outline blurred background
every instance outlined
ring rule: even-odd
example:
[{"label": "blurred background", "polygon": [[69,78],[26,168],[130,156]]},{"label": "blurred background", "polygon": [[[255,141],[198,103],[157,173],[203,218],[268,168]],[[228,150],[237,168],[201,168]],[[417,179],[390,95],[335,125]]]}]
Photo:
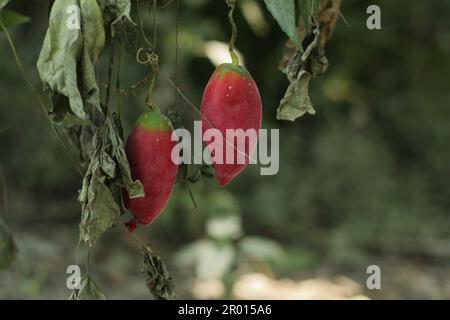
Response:
[{"label": "blurred background", "polygon": [[[311,97],[318,114],[300,118],[294,123],[275,121],[276,109],[288,85],[286,78],[277,68],[287,39],[260,0],[240,0],[236,15],[239,31],[236,45],[260,89],[264,105],[263,128],[280,128],[280,170],[277,176],[259,176],[259,166],[251,166],[224,190],[213,180],[203,180],[192,187],[198,206],[196,210],[184,185],[178,185],[164,214],[151,226],[137,230],[137,237],[149,242],[167,263],[176,283],[180,298],[225,298],[323,299],[327,298],[416,299],[450,298],[450,104],[450,26],[448,19],[450,1],[375,1],[343,0],[341,11],[349,25],[340,18],[325,51],[331,64],[326,74],[311,83]],[[4,35],[0,33],[0,165],[4,178],[0,187],[7,191],[8,207],[2,197],[1,213],[11,227],[18,249],[17,258],[9,270],[0,272],[0,298],[65,299],[71,294],[66,287],[66,267],[75,263],[80,208],[77,197],[82,180],[51,130],[32,93],[20,75]],[[179,87],[198,106],[203,90],[230,36],[224,1],[182,0],[180,11],[178,65],[175,64],[175,4],[157,10],[158,48],[162,71],[173,79],[177,70]],[[105,234],[91,252],[90,274],[109,299],[151,299],[140,272],[142,261],[139,250],[122,228],[116,227]],[[13,0],[8,7],[30,17],[32,21],[10,30],[26,70],[37,87],[41,86],[35,66],[47,26],[47,1]],[[197,115],[180,99],[176,99],[174,89],[163,79],[159,79],[153,95],[162,110],[177,103],[185,122],[190,123]],[[144,96],[128,96],[123,99],[126,134],[144,109]],[[123,62],[123,86],[129,86],[144,77],[147,71],[128,55]],[[381,6],[382,30],[372,32],[366,28],[366,9],[371,3]],[[378,265],[381,269],[381,290],[367,290],[368,265]],[[145,19],[147,35],[152,35],[150,17]],[[100,67],[101,79],[106,79],[106,68]]]}]

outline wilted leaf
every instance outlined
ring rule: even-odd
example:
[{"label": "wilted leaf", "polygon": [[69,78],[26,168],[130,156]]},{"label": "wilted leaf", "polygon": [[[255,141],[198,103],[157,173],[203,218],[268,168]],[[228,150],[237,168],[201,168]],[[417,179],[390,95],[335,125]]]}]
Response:
[{"label": "wilted leaf", "polygon": [[[82,78],[81,86],[83,101],[86,106],[86,104],[96,112],[101,113],[99,91],[95,71],[95,65],[99,56],[102,53],[105,42],[105,36],[103,26],[103,20],[101,11],[95,1],[81,1],[80,4],[82,26],[82,33],[83,45],[81,62]],[[94,123],[101,123],[104,117],[96,116],[94,112],[92,117],[100,117],[99,119],[95,118],[93,120]]]},{"label": "wilted leaf", "polygon": [[130,15],[131,5],[130,0],[98,0],[99,5],[102,10],[105,22],[105,25],[111,26],[111,34],[114,35],[116,31],[117,23],[124,20],[129,22],[132,24],[136,24],[132,20]]},{"label": "wilted leaf", "polygon": [[[93,125],[82,125],[77,123],[75,117],[69,115],[65,119],[64,123],[64,127],[70,140],[79,152],[79,156],[80,166],[86,170],[94,153],[93,140],[95,130]],[[74,119],[74,124],[71,120]]]},{"label": "wilted leaf", "polygon": [[0,11],[5,5],[6,7],[6,4],[11,0],[0,0]]},{"label": "wilted leaf", "polygon": [[116,24],[116,35],[120,43],[123,44],[126,51],[134,56],[135,56],[138,49],[138,30],[136,26],[126,21]]},{"label": "wilted leaf", "polygon": [[[37,64],[38,70],[45,89],[49,89],[51,93],[53,112],[58,114],[58,119],[63,118],[69,107],[71,112],[82,119],[91,121],[98,125],[102,123],[104,119],[100,104],[99,90],[96,80],[94,67],[100,54],[104,48],[105,37],[102,14],[96,1],[83,1],[73,0],[56,0],[52,7],[49,25]],[[76,19],[73,12],[67,12],[67,8],[72,5],[80,7],[82,29],[68,28],[69,17]]]},{"label": "wilted leaf", "polygon": [[283,70],[291,82],[277,110],[277,120],[285,120],[294,121],[306,113],[315,115],[315,111],[310,100],[309,91],[309,84],[311,79],[321,75],[328,69],[328,61],[323,52],[319,46],[320,33],[317,28],[311,32],[305,40],[309,40],[308,45],[302,55],[298,50],[293,55]]},{"label": "wilted leaf", "polygon": [[315,111],[310,100],[309,93],[309,83],[312,78],[311,74],[305,71],[301,71],[299,77],[292,82],[289,86],[283,98],[277,111],[277,120],[286,120],[293,121],[306,113],[315,114]]},{"label": "wilted leaf", "polygon": [[166,300],[175,299],[176,295],[176,290],[171,275],[170,275],[164,262],[158,255],[154,254],[150,246],[148,245],[142,248],[142,253],[144,257],[144,262],[143,266],[142,271],[146,277],[146,284],[149,289],[151,293],[156,299],[161,300]]},{"label": "wilted leaf", "polygon": [[103,293],[95,283],[88,275],[81,280],[80,289],[72,292],[72,293],[69,299],[72,300],[106,300],[106,296]]},{"label": "wilted leaf", "polygon": [[295,44],[297,48],[301,50],[302,46],[300,38],[297,32],[296,16],[295,5],[294,0],[264,0],[267,7],[283,31],[291,40]]},{"label": "wilted leaf", "polygon": [[132,181],[129,165],[124,149],[124,144],[121,135],[122,129],[119,123],[113,119],[113,116],[108,116],[103,126],[97,129],[93,139],[94,141],[93,145],[94,151],[86,174],[83,180],[83,186],[79,196],[79,200],[82,205],[82,215],[80,229],[80,238],[91,247],[105,231],[114,225],[122,212],[121,208],[120,197],[122,188],[126,188],[131,198],[141,197],[144,196],[143,186],[139,181]]},{"label": "wilted leaf", "polygon": [[[20,25],[29,21],[31,21],[29,17],[16,12],[4,9],[0,11],[0,20],[2,21],[6,28],[9,28]],[[0,30],[1,33],[4,30]],[[1,3],[0,5],[0,10],[1,8]]]},{"label": "wilted leaf", "polygon": [[80,194],[80,201],[82,204],[82,216],[80,228],[80,238],[90,246],[92,246],[105,231],[114,225],[120,215],[120,209],[115,200],[110,190],[100,179],[99,174],[98,165],[96,162],[96,168],[93,174],[85,177],[83,183],[83,189]]}]

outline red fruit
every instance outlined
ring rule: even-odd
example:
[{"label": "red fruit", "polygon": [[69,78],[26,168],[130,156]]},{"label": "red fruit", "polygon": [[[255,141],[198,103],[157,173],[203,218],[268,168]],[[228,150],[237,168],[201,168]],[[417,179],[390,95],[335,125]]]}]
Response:
[{"label": "red fruit", "polygon": [[128,224],[129,230],[133,232],[137,222],[146,225],[152,223],[160,214],[166,206],[175,184],[178,170],[178,166],[172,161],[171,156],[172,150],[176,145],[176,141],[171,141],[171,137],[173,128],[168,118],[159,112],[159,110],[152,110],[141,115],[131,132],[127,140],[125,148],[126,153],[130,166],[132,178],[140,180],[144,187],[145,197],[130,199],[126,189],[123,193],[124,203],[127,209],[134,213],[135,219]]},{"label": "red fruit", "polygon": [[[223,148],[223,164],[217,163],[213,163],[217,178],[221,186],[226,185],[245,169],[249,162],[249,158],[253,153],[256,146],[257,136],[261,127],[262,115],[262,103],[258,88],[248,71],[244,67],[233,64],[222,64],[216,68],[207,85],[204,92],[201,105],[202,121],[202,134],[208,129],[213,128],[219,129],[223,136],[222,144]],[[226,129],[242,129],[245,131],[253,128],[256,132],[256,138],[251,141],[246,138],[245,149],[238,147],[237,139],[226,141]],[[234,153],[234,164],[226,164],[227,151],[226,145],[233,147],[228,149]],[[236,163],[238,152],[245,155],[245,163]],[[207,147],[210,152],[213,150],[212,143],[208,143]]]}]

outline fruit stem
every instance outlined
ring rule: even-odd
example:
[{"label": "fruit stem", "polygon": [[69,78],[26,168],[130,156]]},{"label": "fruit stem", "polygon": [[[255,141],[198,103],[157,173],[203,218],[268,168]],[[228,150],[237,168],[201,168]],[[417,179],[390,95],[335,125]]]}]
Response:
[{"label": "fruit stem", "polygon": [[229,50],[233,65],[239,65],[239,59],[237,55],[234,50],[235,48],[235,41],[237,37],[237,26],[234,20],[233,15],[235,7],[236,1],[238,0],[225,0],[229,8],[228,17],[232,30],[232,34],[229,43]]},{"label": "fruit stem", "polygon": [[152,96],[153,89],[156,77],[156,73],[153,73],[153,74],[147,88],[147,93],[145,103],[147,107],[151,110],[153,109],[151,96]]},{"label": "fruit stem", "polygon": [[[153,74],[148,84],[147,89],[147,93],[145,101],[146,106],[151,110],[153,109],[151,98],[156,77],[157,73],[159,73],[159,58],[157,54],[150,49],[140,47],[136,54],[136,59],[138,63],[147,65],[153,70]],[[144,53],[145,59],[141,58],[141,53]]]}]

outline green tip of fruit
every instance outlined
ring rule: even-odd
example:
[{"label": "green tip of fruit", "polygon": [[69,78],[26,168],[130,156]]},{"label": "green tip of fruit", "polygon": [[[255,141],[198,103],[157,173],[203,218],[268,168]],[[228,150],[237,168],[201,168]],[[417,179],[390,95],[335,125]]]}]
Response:
[{"label": "green tip of fruit", "polygon": [[250,75],[246,68],[242,66],[231,63],[225,63],[220,65],[219,65],[216,70],[216,75],[220,77],[224,76],[225,75],[229,72],[233,72],[237,73],[242,76],[246,77],[250,77]]},{"label": "green tip of fruit", "polygon": [[148,112],[143,113],[138,119],[136,125],[146,130],[151,131],[170,131],[174,129],[169,119],[157,109],[155,109]]}]

